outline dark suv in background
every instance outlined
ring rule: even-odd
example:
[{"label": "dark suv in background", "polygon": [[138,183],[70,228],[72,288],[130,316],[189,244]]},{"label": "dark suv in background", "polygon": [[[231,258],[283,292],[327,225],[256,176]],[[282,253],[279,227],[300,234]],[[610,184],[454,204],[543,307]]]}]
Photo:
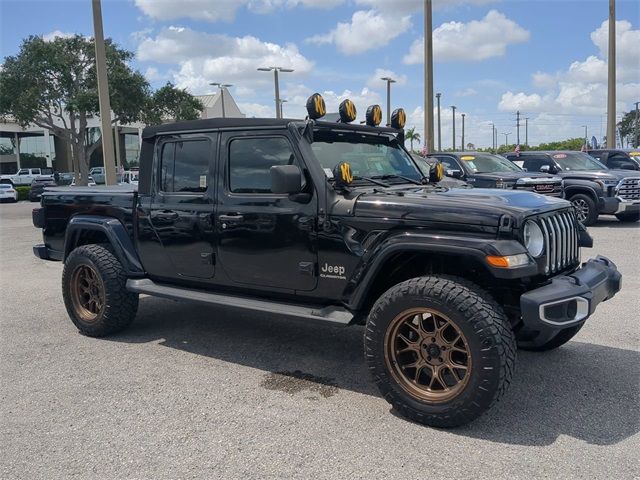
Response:
[{"label": "dark suv in background", "polygon": [[565,197],[575,206],[578,219],[585,225],[593,225],[597,220],[599,214],[615,215],[621,222],[634,222],[640,220],[640,172],[625,170],[616,170],[610,169],[586,153],[573,151],[529,151],[517,153],[508,153],[504,156],[529,172],[543,172],[557,175],[564,180]]},{"label": "dark suv in background", "polygon": [[444,166],[446,176],[465,181],[477,188],[494,188],[527,191],[558,197],[563,197],[562,179],[548,173],[528,172],[501,156],[482,152],[449,152],[431,154],[427,157],[439,160]]},{"label": "dark suv in background", "polygon": [[632,170],[640,170],[640,152],[634,151],[629,152],[624,150],[616,149],[598,149],[588,151],[587,153],[609,168],[613,169]]}]

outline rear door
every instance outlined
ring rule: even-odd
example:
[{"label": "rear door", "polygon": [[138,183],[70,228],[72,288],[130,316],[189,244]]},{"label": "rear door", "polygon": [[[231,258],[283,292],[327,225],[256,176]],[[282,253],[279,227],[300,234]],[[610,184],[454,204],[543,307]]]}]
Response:
[{"label": "rear door", "polygon": [[217,224],[219,234],[218,253],[220,265],[231,285],[237,284],[258,286],[262,289],[280,289],[306,291],[314,289],[317,282],[317,264],[316,227],[318,199],[310,180],[303,175],[304,191],[310,195],[303,201],[293,199],[288,195],[271,193],[270,167],[277,165],[297,165],[304,169],[301,157],[284,131],[275,131],[254,134],[229,132],[221,134],[220,161],[224,173],[218,176],[219,186]]},{"label": "rear door", "polygon": [[163,254],[158,256],[152,262],[146,262],[147,268],[152,275],[180,279],[208,279],[214,276],[214,231],[213,226],[214,200],[214,187],[209,180],[211,177],[217,134],[166,136],[156,143],[156,162],[154,162],[154,179],[149,210],[149,222],[159,242]]}]

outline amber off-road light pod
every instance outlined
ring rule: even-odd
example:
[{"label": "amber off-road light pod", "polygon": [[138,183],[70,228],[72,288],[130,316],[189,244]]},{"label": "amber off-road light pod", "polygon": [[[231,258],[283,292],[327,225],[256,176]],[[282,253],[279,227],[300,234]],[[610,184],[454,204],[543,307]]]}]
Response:
[{"label": "amber off-road light pod", "polygon": [[391,127],[397,129],[403,129],[406,123],[406,114],[403,108],[399,108],[394,110],[391,116]]},{"label": "amber off-road light pod", "polygon": [[322,96],[318,93],[313,93],[308,99],[306,103],[306,107],[308,114],[309,118],[314,120],[323,117],[326,113],[326,107],[325,102]]},{"label": "amber off-road light pod", "polygon": [[382,111],[379,105],[375,104],[368,107],[365,117],[366,125],[370,126],[374,126],[374,127],[379,125],[382,119]]},{"label": "amber off-road light pod", "polygon": [[355,120],[357,115],[356,105],[349,99],[345,99],[340,103],[339,107],[339,111],[340,121],[343,123],[347,123],[351,122]]}]

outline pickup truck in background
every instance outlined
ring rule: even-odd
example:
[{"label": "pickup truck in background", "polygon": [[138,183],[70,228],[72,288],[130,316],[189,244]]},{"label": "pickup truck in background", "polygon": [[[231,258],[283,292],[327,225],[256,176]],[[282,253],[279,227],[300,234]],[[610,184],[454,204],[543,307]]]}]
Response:
[{"label": "pickup truck in background", "polygon": [[38,258],[63,261],[62,296],[70,318],[82,334],[98,337],[124,330],[135,318],[140,294],[235,308],[333,326],[364,325],[365,359],[381,394],[401,414],[425,424],[448,428],[470,422],[492,406],[505,393],[514,372],[516,347],[540,352],[557,348],[575,336],[600,303],[613,297],[621,289],[621,276],[614,263],[603,257],[581,262],[581,248],[593,245],[590,235],[576,219],[573,206],[563,199],[515,190],[447,188],[437,184],[443,177],[442,165],[437,161],[424,174],[404,146],[405,111],[393,111],[390,127],[379,127],[383,112],[377,104],[367,108],[366,125],[355,123],[357,109],[348,99],[340,105],[338,122],[320,120],[325,114],[324,99],[316,93],[307,101],[308,119],[215,118],[148,127],[143,131],[138,188],[130,185],[45,189],[41,207],[33,210],[33,225],[42,229],[43,243],[33,247]]},{"label": "pickup truck in background", "polygon": [[564,181],[565,197],[574,205],[579,222],[589,226],[595,224],[600,214],[615,215],[620,222],[637,222],[640,218],[640,172],[631,170],[616,170],[610,169],[586,153],[574,151],[527,151],[518,153],[508,153],[503,156],[529,172],[543,172],[559,176]]},{"label": "pickup truck in background", "polygon": [[37,178],[53,178],[53,169],[48,167],[42,168],[20,168],[17,173],[8,175],[0,175],[0,183],[9,183],[15,186],[30,186],[33,181]]}]

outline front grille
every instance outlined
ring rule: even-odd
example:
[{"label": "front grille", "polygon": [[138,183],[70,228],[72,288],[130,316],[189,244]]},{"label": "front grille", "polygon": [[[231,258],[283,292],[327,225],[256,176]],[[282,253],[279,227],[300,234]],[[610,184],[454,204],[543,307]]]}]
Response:
[{"label": "front grille", "polygon": [[635,200],[640,200],[640,178],[626,178],[621,180],[617,187],[617,196],[624,200],[630,201]]},{"label": "front grille", "polygon": [[554,273],[562,270],[579,262],[578,227],[577,220],[573,210],[564,210],[566,211],[555,212],[550,215],[540,217],[540,225],[542,229],[545,241],[546,261],[546,266],[545,271],[548,273]]}]

